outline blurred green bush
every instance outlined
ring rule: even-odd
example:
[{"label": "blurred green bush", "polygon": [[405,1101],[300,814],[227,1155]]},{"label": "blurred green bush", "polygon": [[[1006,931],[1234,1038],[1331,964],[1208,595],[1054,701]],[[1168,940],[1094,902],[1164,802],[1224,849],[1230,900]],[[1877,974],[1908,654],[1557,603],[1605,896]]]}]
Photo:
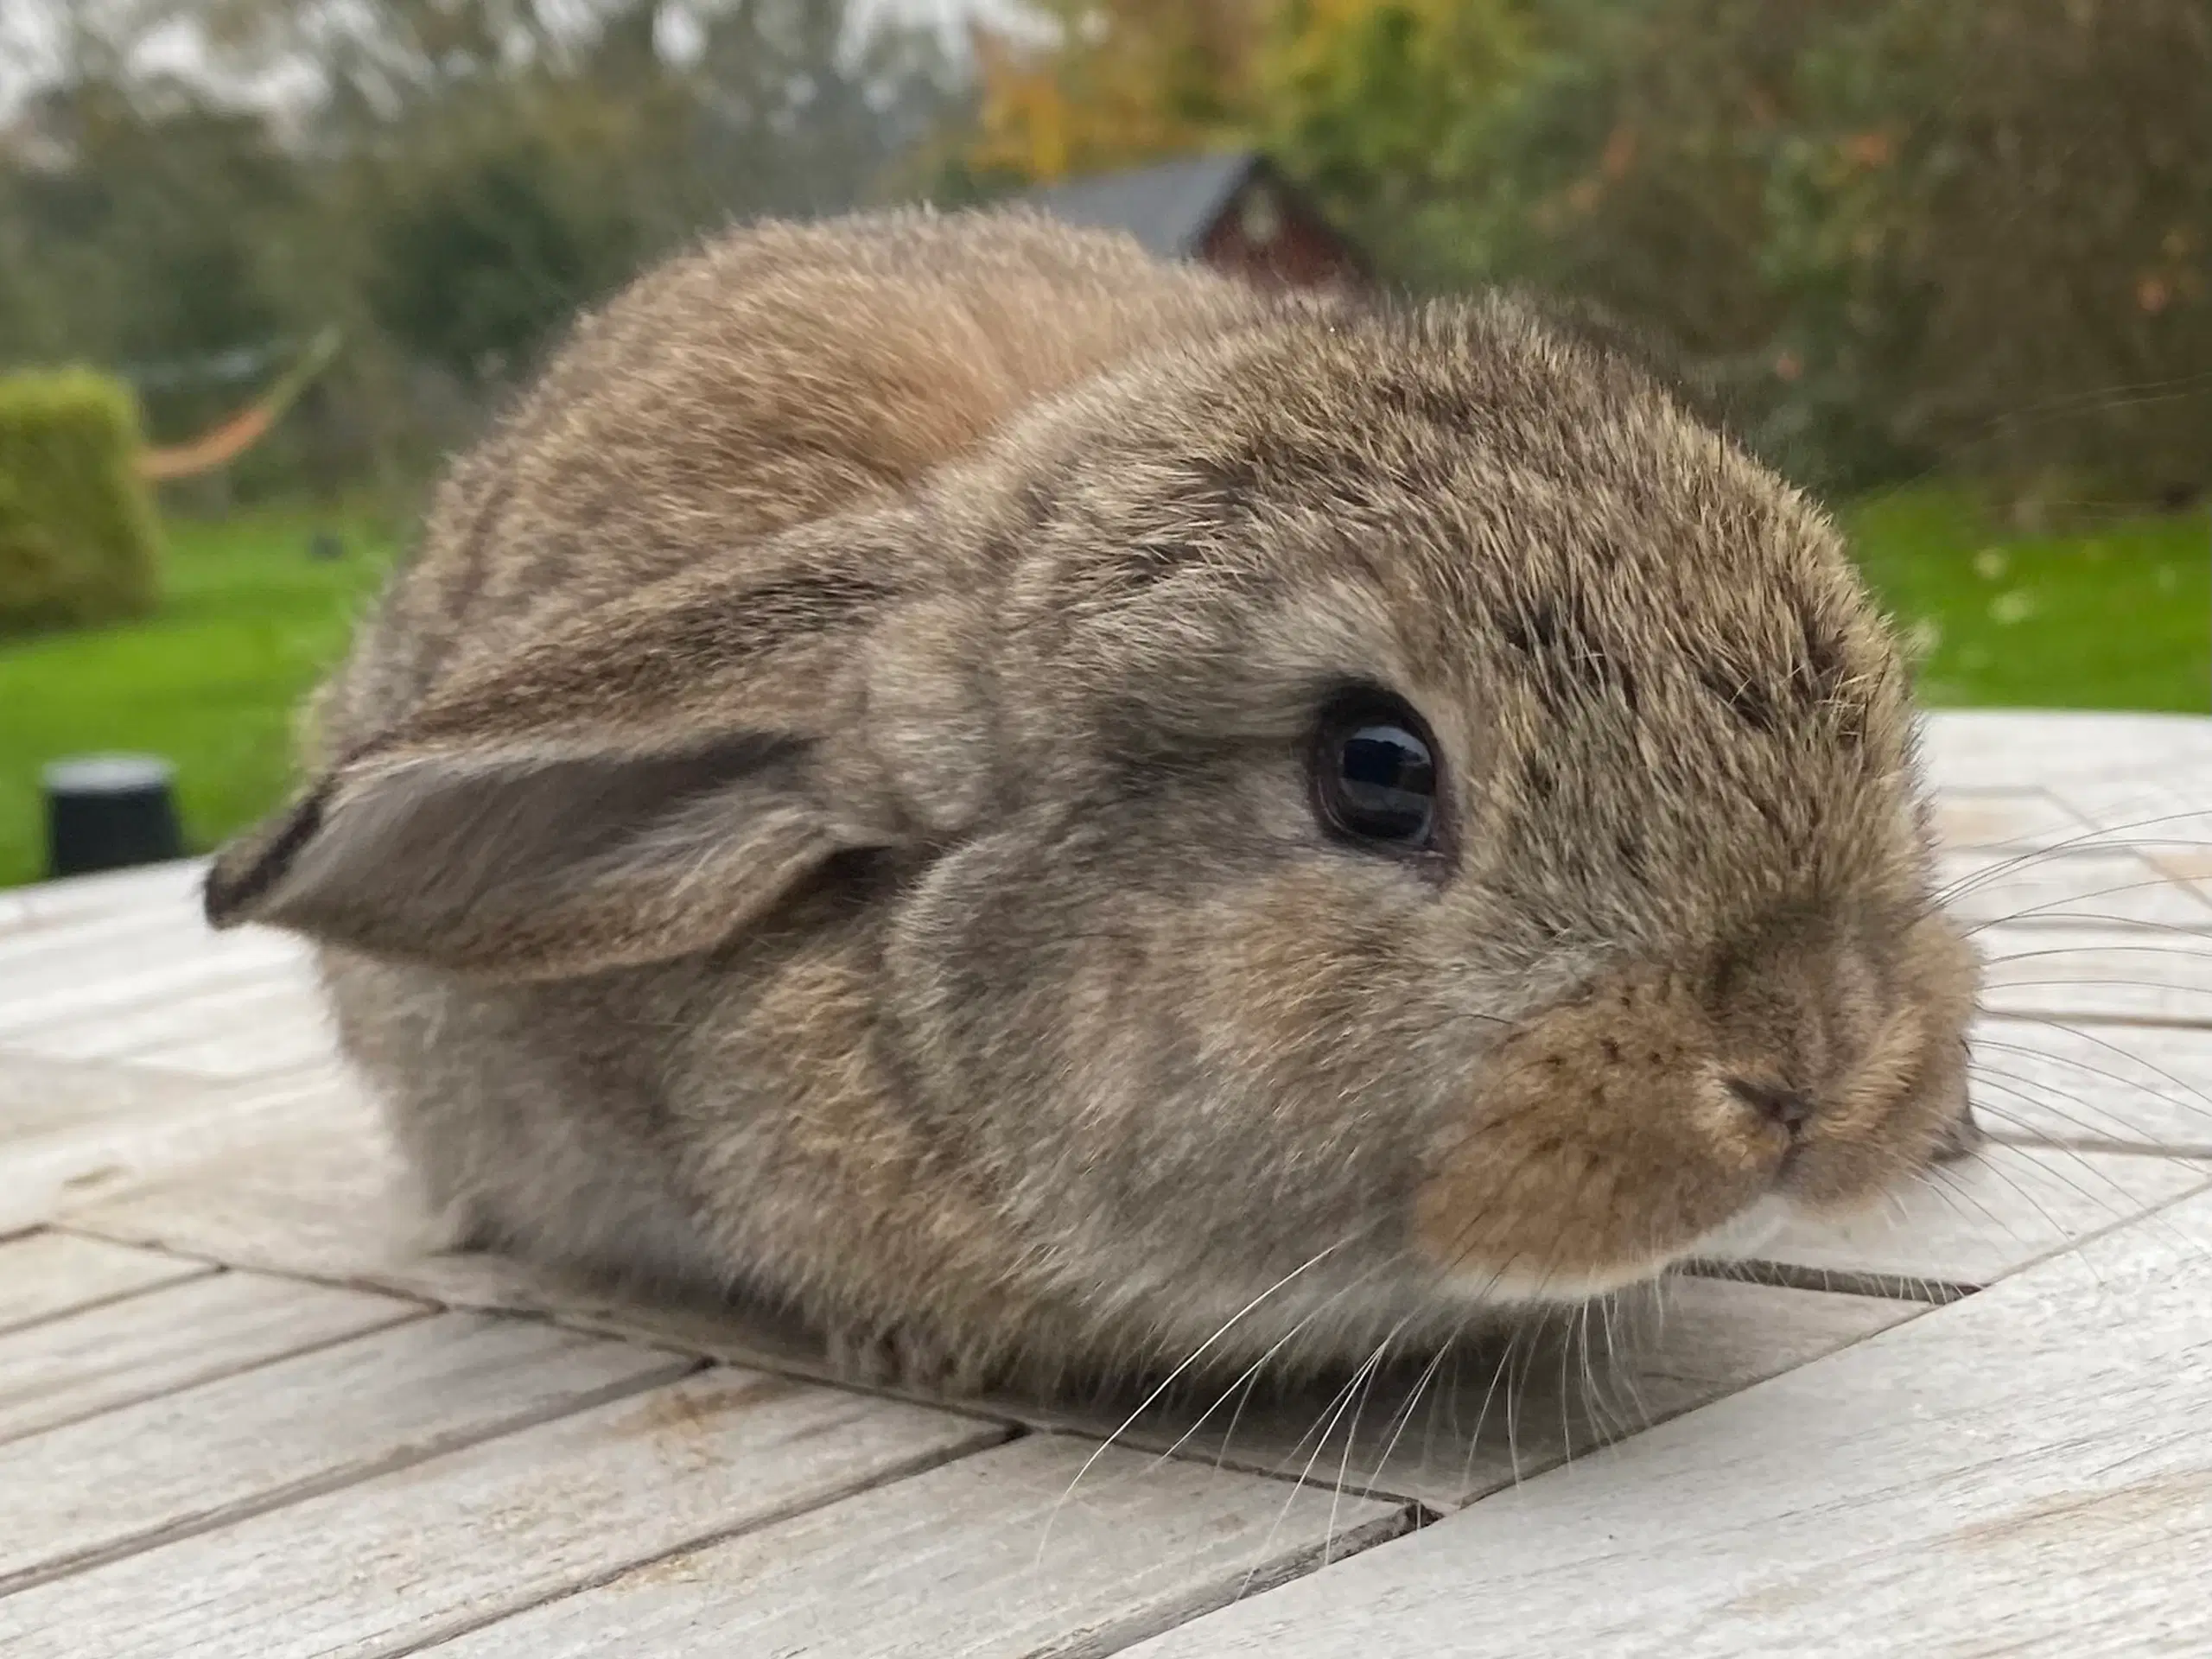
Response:
[{"label": "blurred green bush", "polygon": [[1985,480],[2018,506],[2175,502],[2212,486],[2212,131],[2203,92],[2212,82],[2212,9],[2199,0],[1532,0],[1530,31],[1542,47],[1506,97],[1477,114],[1459,188],[1431,213],[1432,279],[1509,278],[1586,296],[1677,345],[1723,395],[1745,436],[1791,473],[1828,488],[1853,488],[1933,469]]},{"label": "blurred green bush", "polygon": [[149,611],[159,594],[160,538],[149,494],[135,469],[140,433],[135,400],[123,384],[87,370],[0,377],[0,633],[106,620]]}]

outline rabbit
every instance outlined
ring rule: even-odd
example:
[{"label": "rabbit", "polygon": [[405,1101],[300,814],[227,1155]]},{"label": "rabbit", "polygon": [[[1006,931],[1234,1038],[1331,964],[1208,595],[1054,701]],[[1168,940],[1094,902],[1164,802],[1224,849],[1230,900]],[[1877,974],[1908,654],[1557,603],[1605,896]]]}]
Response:
[{"label": "rabbit", "polygon": [[753,224],[676,257],[581,321],[535,386],[442,483],[420,542],[308,712],[302,792],[218,855],[204,886],[213,925],[270,924],[311,940],[345,1052],[375,1089],[443,1242],[795,1311],[854,1377],[947,1390],[1173,1365],[1319,1367],[1633,1286],[1783,1217],[1859,1209],[1972,1142],[1964,1054],[1979,963],[1938,902],[1907,665],[1827,518],[1624,356],[1505,295],[1424,302],[1262,288],[1144,254],[1131,239],[1005,208]]}]

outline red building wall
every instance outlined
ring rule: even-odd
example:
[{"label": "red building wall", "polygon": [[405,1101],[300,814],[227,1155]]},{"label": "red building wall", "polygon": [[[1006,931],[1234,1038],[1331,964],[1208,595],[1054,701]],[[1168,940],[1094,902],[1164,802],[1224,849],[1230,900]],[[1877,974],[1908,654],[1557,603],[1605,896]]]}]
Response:
[{"label": "red building wall", "polygon": [[1208,264],[1256,282],[1303,287],[1361,286],[1369,279],[1364,265],[1351,248],[1294,198],[1263,177],[1250,181],[1229,204],[1204,236],[1198,257]]}]

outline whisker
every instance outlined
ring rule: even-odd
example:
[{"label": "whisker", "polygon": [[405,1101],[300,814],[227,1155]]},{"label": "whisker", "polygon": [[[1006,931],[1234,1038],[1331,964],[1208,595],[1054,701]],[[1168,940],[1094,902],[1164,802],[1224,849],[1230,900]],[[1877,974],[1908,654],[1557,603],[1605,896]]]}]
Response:
[{"label": "whisker", "polygon": [[2212,1106],[2212,1097],[2145,1058],[2122,1048],[2116,1044],[2090,1031],[2064,1023],[2062,1020],[2047,1016],[2033,1022],[2068,1034],[2132,1060]]},{"label": "whisker", "polygon": [[1267,1300],[1350,1242],[1348,1238],[1326,1246],[1255,1297],[1175,1366],[1121,1424],[1092,1452],[1078,1470],[1048,1519],[1039,1543],[1038,1559],[1040,1563],[1058,1511],[1105,1452],[1160,1399],[1173,1382],[1239,1322]]},{"label": "whisker", "polygon": [[[2140,1080],[2128,1077],[2112,1068],[2098,1066],[2077,1057],[2024,1045],[1977,1039],[1975,1050],[2014,1055],[2063,1066],[2151,1096],[2154,1100],[2212,1118],[2212,1099],[2179,1079],[2166,1074],[2165,1080],[2197,1098],[2193,1101],[2164,1094]],[[2024,1079],[2025,1074],[2001,1073],[2005,1076]],[[2146,1060],[2145,1069],[2157,1071]]]}]

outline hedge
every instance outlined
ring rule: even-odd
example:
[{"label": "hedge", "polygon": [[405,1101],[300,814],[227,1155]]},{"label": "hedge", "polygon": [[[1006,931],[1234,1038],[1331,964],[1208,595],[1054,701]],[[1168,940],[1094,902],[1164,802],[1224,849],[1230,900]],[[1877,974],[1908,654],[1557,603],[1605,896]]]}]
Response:
[{"label": "hedge", "polygon": [[140,438],[136,404],[127,386],[88,370],[0,376],[0,633],[94,622],[143,613],[158,599],[161,550],[157,522],[149,493],[134,469]]}]

